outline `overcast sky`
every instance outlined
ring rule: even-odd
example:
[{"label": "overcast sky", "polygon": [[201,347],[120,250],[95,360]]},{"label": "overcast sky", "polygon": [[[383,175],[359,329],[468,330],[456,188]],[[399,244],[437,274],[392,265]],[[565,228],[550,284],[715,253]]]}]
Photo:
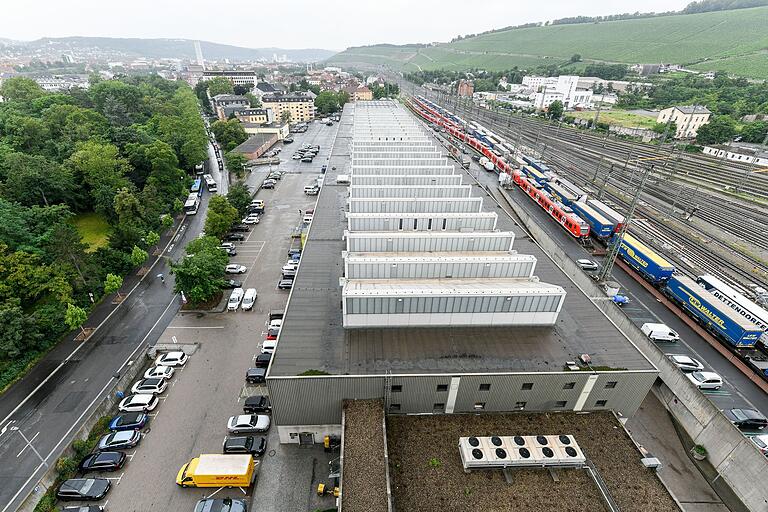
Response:
[{"label": "overcast sky", "polygon": [[23,1],[3,0],[0,9],[0,37],[27,40],[43,37],[90,36],[198,39],[247,47],[318,48],[339,50],[352,46],[385,42],[399,44],[414,42],[446,41],[460,34],[474,33],[506,26],[578,15],[601,15],[640,11],[644,12],[678,10],[690,0],[551,0],[522,2],[513,0],[393,0],[375,2],[368,0],[280,0],[269,2],[262,0],[216,2],[208,0],[33,0]]}]

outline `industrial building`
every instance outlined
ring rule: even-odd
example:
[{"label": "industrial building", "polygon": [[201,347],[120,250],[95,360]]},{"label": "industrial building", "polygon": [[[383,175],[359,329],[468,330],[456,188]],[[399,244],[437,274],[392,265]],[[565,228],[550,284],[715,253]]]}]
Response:
[{"label": "industrial building", "polygon": [[[341,433],[342,403],[345,399],[384,399],[387,414],[447,414],[465,412],[556,411],[612,410],[630,416],[639,406],[659,373],[655,367],[531,240],[514,236],[519,227],[483,194],[471,192],[474,186],[466,174],[459,173],[420,123],[394,101],[378,101],[347,104],[302,255],[267,378],[275,419],[282,443],[318,443],[324,435]],[[338,174],[350,175],[349,184],[335,182]]]}]

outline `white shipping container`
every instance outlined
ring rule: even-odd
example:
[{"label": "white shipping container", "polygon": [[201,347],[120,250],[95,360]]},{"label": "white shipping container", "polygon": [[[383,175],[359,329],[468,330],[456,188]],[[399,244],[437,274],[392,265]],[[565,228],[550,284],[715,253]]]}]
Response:
[{"label": "white shipping container", "polygon": [[374,166],[379,168],[386,167],[405,167],[414,166],[418,167],[429,166],[449,166],[450,162],[445,158],[391,158],[357,158],[352,154],[351,163],[353,168],[357,166]]},{"label": "white shipping container", "polygon": [[439,231],[443,230],[454,231],[491,231],[495,229],[498,215],[494,212],[481,212],[479,213],[412,213],[408,214],[394,213],[347,213],[348,231]]},{"label": "white shipping container", "polygon": [[350,187],[350,197],[354,199],[371,198],[438,198],[442,197],[461,198],[467,198],[471,196],[472,185],[445,186],[437,186],[429,184],[424,186],[402,185],[376,186],[354,185]]},{"label": "white shipping container", "polygon": [[484,251],[511,251],[515,236],[513,232],[485,232],[467,233],[432,231],[430,232],[391,232],[387,233],[365,232],[345,232],[345,238],[348,252],[387,252],[391,253],[404,252],[461,252]]},{"label": "white shipping container", "polygon": [[455,253],[386,253],[348,254],[344,260],[345,266],[345,278],[350,279],[445,279],[532,278],[535,269],[536,259],[533,255],[527,255],[493,252]]},{"label": "white shipping container", "polygon": [[457,186],[462,184],[462,176],[458,174],[446,175],[417,175],[394,174],[377,176],[369,175],[351,175],[351,184],[354,186],[423,186],[429,185],[440,186]]},{"label": "white shipping container", "polygon": [[360,163],[351,166],[351,170],[352,176],[375,175],[379,175],[384,176],[396,174],[407,175],[427,175],[431,176],[444,175],[455,175],[455,169],[451,166],[446,165],[444,161],[439,165],[420,165],[406,166],[401,163],[398,165],[364,165]]},{"label": "white shipping container", "polygon": [[482,198],[464,197],[466,198],[390,198],[378,199],[374,198],[354,199],[349,199],[349,213],[479,213],[482,209]]}]

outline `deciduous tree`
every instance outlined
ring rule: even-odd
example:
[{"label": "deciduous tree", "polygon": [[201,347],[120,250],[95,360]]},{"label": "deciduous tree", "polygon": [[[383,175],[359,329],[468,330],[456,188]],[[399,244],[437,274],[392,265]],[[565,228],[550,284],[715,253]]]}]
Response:
[{"label": "deciduous tree", "polygon": [[207,235],[220,239],[224,236],[238,218],[238,212],[229,202],[225,197],[216,195],[210,199],[204,228]]}]

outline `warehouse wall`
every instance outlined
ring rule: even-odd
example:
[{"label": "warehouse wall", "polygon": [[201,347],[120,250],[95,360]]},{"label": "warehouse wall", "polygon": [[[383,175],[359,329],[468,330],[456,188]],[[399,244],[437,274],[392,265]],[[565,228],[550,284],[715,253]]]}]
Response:
[{"label": "warehouse wall", "polygon": [[508,251],[512,249],[514,238],[514,232],[460,233],[438,232],[424,233],[394,233],[389,237],[383,237],[378,234],[374,234],[363,232],[346,232],[347,252],[443,252]]},{"label": "warehouse wall", "polygon": [[351,176],[350,181],[351,186],[424,186],[428,185],[447,186],[457,186],[462,184],[462,176],[457,174],[447,175],[438,175],[432,176],[428,175],[414,176],[403,174],[392,173],[387,175],[361,175],[355,174]]},{"label": "warehouse wall", "polygon": [[[349,200],[349,213],[479,213],[482,209],[482,197],[457,197],[453,198],[437,197],[429,198],[370,198],[358,199],[354,198]],[[437,187],[430,187],[434,190],[441,190]]]},{"label": "warehouse wall", "polygon": [[478,261],[446,261],[426,257],[421,261],[404,261],[393,258],[381,258],[381,261],[371,261],[371,258],[357,259],[353,257],[345,258],[345,277],[349,279],[420,279],[451,278],[455,279],[468,278],[529,278],[533,275],[536,261],[533,256],[523,255],[510,255],[517,261],[498,261],[490,260],[485,263]]},{"label": "warehouse wall", "polygon": [[414,165],[397,164],[400,166],[388,167],[384,167],[375,163],[365,163],[357,162],[352,169],[352,174],[360,176],[386,176],[396,174],[403,174],[419,176],[448,175],[455,175],[455,170],[452,166],[444,165],[446,163],[429,165],[430,164]]},{"label": "warehouse wall", "polygon": [[[355,199],[374,198],[442,198],[446,197],[453,198],[470,198],[472,188],[471,185],[449,185],[435,182],[430,184],[429,182],[419,186],[413,185],[389,184],[385,186],[377,185],[364,185],[352,184],[349,188],[350,198]],[[451,178],[447,176],[444,178]]]},{"label": "warehouse wall", "polygon": [[496,227],[497,215],[492,212],[481,212],[483,213],[461,214],[456,213],[414,214],[395,213],[391,214],[348,214],[348,231],[462,231],[492,231]]}]

